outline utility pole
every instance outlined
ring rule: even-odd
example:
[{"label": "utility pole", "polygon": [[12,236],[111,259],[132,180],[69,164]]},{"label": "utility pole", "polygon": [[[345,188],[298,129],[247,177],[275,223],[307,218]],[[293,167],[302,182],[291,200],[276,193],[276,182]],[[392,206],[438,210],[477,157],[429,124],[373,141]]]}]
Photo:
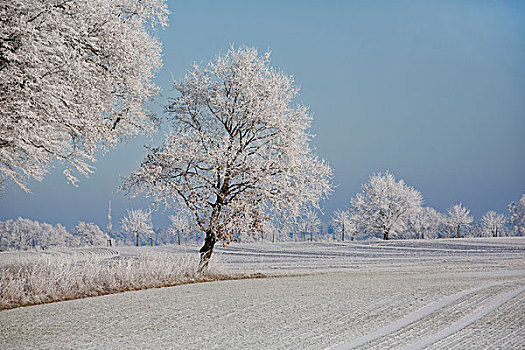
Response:
[{"label": "utility pole", "polygon": [[109,201],[108,212],[108,216],[107,214],[108,222],[107,228],[108,234],[107,232],[108,238],[107,243],[108,241],[108,246],[111,247],[112,245],[111,237],[112,225],[111,206],[111,200]]}]

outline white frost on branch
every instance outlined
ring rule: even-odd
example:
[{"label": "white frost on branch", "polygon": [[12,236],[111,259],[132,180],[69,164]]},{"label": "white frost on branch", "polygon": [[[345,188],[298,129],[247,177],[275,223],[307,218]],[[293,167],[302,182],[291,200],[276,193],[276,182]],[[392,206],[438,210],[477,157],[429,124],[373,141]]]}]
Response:
[{"label": "white frost on branch", "polygon": [[161,66],[161,44],[153,34],[157,28],[167,26],[168,9],[165,0],[48,0],[4,0],[0,7],[0,182],[9,179],[28,192],[27,180],[31,178],[41,181],[49,169],[52,161],[57,160],[65,164],[64,173],[72,183],[78,182],[74,172],[86,176],[93,172],[98,150],[104,152],[121,141],[140,133],[149,133],[155,129],[156,119],[144,105],[160,91],[153,81],[154,75]]}]

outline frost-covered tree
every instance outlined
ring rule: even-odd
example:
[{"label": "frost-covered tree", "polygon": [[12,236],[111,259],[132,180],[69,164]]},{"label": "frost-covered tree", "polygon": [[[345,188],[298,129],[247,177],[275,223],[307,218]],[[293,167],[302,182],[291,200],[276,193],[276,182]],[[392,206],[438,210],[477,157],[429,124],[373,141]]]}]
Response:
[{"label": "frost-covered tree", "polygon": [[422,203],[422,196],[420,192],[408,185],[402,180],[396,181],[395,177],[388,171],[385,174],[377,173],[370,176],[369,181],[363,185],[362,192],[357,194],[351,201],[352,208],[351,209],[359,226],[369,232],[379,233],[383,235],[383,239],[387,240],[398,232],[405,228],[408,217],[411,212],[418,209]]},{"label": "frost-covered tree", "polygon": [[506,217],[502,214],[499,214],[494,211],[489,211],[482,217],[481,222],[481,227],[482,231],[485,236],[497,237],[502,235],[503,229],[507,221]]},{"label": "frost-covered tree", "polygon": [[72,231],[73,236],[78,240],[78,246],[84,246],[105,245],[107,241],[108,237],[96,224],[92,223],[87,223],[80,221]]},{"label": "frost-covered tree", "polygon": [[180,245],[181,243],[181,235],[183,238],[185,233],[187,234],[191,232],[192,228],[190,219],[189,214],[192,214],[184,210],[177,210],[175,214],[168,216],[171,223],[171,227],[169,228],[169,232],[173,235],[177,237],[177,244]]},{"label": "frost-covered tree", "polygon": [[231,47],[226,54],[219,56],[205,68],[195,64],[182,81],[173,85],[179,94],[170,101],[167,111],[172,122],[172,129],[160,147],[152,148],[138,170],[125,181],[122,188],[134,194],[142,193],[166,205],[182,201],[193,214],[196,225],[207,235],[201,250],[201,269],[206,267],[217,239],[228,243],[240,231],[258,231],[273,212],[285,212],[290,217],[298,216],[300,208],[306,205],[315,205],[331,191],[330,178],[331,168],[316,156],[309,143],[312,136],[308,133],[312,118],[306,107],[292,102],[298,93],[292,78],[269,66],[269,52],[260,57],[255,48],[236,48]]},{"label": "frost-covered tree", "polygon": [[441,213],[430,207],[421,207],[412,212],[408,217],[407,234],[408,238],[415,238],[419,239],[430,238],[438,238],[440,228],[446,221],[445,216]]},{"label": "frost-covered tree", "polygon": [[78,246],[78,240],[74,237],[60,224],[53,225],[23,218],[19,218],[15,220],[0,221],[0,250],[23,250],[40,248],[45,249],[52,247],[61,247],[65,246],[72,247]]},{"label": "frost-covered tree", "polygon": [[358,228],[355,219],[351,213],[347,210],[336,210],[332,219],[333,225],[335,231],[341,234],[341,241],[344,241],[346,236],[350,235],[350,239],[353,241],[356,237],[355,238]]},{"label": "frost-covered tree", "polygon": [[519,236],[525,236],[525,194],[523,194],[519,201],[515,202],[511,202],[508,207],[510,215],[510,224],[513,230],[513,234]]},{"label": "frost-covered tree", "polygon": [[308,231],[307,222],[303,219],[301,218],[297,218],[296,221],[293,226],[293,230],[292,234],[295,241],[300,240],[306,241],[306,234]]},{"label": "frost-covered tree", "polygon": [[[44,234],[41,225],[36,221],[19,217],[17,220],[7,220],[0,223],[1,247],[2,250],[9,250],[13,249],[18,250],[25,250],[39,246],[44,246],[47,248],[48,244],[47,243],[50,239],[50,233]],[[41,240],[43,242],[36,242],[37,239]],[[37,244],[45,242],[44,244]]]},{"label": "frost-covered tree", "polygon": [[270,220],[265,220],[263,223],[263,230],[264,236],[268,237],[269,240],[271,236],[272,243],[278,240],[285,240],[289,235],[292,226],[294,221],[294,218],[287,217],[286,215],[279,215],[279,213],[274,213]]},{"label": "frost-covered tree", "polygon": [[321,221],[318,216],[316,212],[316,211],[311,208],[308,208],[305,212],[304,216],[300,220],[305,223],[301,226],[303,230],[303,234],[309,233],[310,235],[310,240],[312,243],[314,234],[317,234],[321,226]]},{"label": "frost-covered tree", "polygon": [[333,226],[335,231],[340,233],[341,235],[341,241],[345,241],[345,235],[347,228],[348,217],[349,215],[348,211],[344,210],[336,210],[332,219]]},{"label": "frost-covered tree", "polygon": [[263,224],[263,234],[265,234],[261,237],[264,239],[264,235],[265,236],[273,242],[275,242],[276,238],[279,240],[282,240],[281,233],[277,224],[278,223],[273,220],[268,220],[270,221],[265,221]]},{"label": "frost-covered tree", "polygon": [[100,150],[105,151],[119,142],[140,133],[153,131],[156,120],[144,104],[159,92],[153,81],[154,75],[161,65],[161,44],[153,34],[158,27],[166,27],[168,12],[165,0],[45,0],[1,0],[0,8],[0,181],[9,179],[28,192],[27,179],[32,178],[40,181],[48,171],[53,160],[57,160],[65,164],[64,174],[74,184],[77,180],[74,171],[86,176],[94,170],[92,164]]},{"label": "frost-covered tree", "polygon": [[454,205],[447,210],[448,218],[449,225],[455,230],[457,239],[461,237],[461,233],[460,230],[461,226],[467,226],[472,223],[473,217],[469,215],[471,211],[467,209],[460,203]]},{"label": "frost-covered tree", "polygon": [[135,236],[136,240],[136,246],[140,245],[139,244],[139,235],[141,234],[147,237],[154,234],[151,219],[151,210],[146,211],[141,209],[132,209],[127,211],[127,216],[122,219],[121,222],[122,229],[126,232]]}]

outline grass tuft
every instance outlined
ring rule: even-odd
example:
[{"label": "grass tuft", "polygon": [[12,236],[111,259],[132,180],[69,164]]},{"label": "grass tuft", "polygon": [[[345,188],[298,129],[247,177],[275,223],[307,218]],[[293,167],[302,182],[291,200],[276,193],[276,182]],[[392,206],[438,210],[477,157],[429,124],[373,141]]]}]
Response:
[{"label": "grass tuft", "polygon": [[108,294],[126,291],[160,287],[199,282],[236,278],[237,276],[221,273],[219,265],[211,263],[209,268],[205,273],[198,272],[198,258],[194,256],[177,256],[165,253],[148,253],[135,257],[109,260],[98,257],[92,257],[86,260],[73,256],[28,256],[0,264],[0,310],[18,307]]}]

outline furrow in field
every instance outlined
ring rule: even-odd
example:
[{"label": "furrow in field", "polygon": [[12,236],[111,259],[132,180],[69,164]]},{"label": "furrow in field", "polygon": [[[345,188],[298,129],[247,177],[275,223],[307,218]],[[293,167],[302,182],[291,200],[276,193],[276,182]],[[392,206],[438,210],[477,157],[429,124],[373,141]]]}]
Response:
[{"label": "furrow in field", "polygon": [[489,289],[503,285],[506,282],[493,282],[482,286],[462,291],[458,293],[445,297],[438,301],[430,304],[412,313],[401,319],[391,323],[372,332],[342,344],[334,348],[340,350],[357,348],[366,345],[367,348],[392,348],[403,343],[412,338],[417,338],[427,333],[431,333],[434,325],[433,315],[444,309],[443,313],[447,317],[442,317],[442,321],[446,322],[450,322],[450,318],[459,318],[477,303],[481,301],[488,296],[483,292]]},{"label": "furrow in field", "polygon": [[367,349],[382,349],[386,348],[393,349],[405,349],[410,343],[416,343],[420,340],[434,335],[465,317],[469,315],[481,305],[489,302],[492,297],[509,289],[509,285],[497,285],[468,295],[438,311],[427,316],[420,320],[384,337],[383,337],[365,345]]},{"label": "furrow in field", "polygon": [[493,297],[473,312],[463,317],[454,323],[440,331],[418,340],[418,341],[409,345],[404,347],[405,349],[412,350],[416,350],[423,349],[438,341],[456,333],[492,312],[505,303],[511,300],[525,291],[525,286],[522,286],[499,294]]},{"label": "furrow in field", "polygon": [[474,322],[460,331],[437,342],[431,345],[428,349],[439,350],[451,350],[471,348],[486,349],[518,349],[523,347],[525,343],[525,334],[523,331],[525,328],[525,293],[522,293],[509,301],[486,316]]}]

